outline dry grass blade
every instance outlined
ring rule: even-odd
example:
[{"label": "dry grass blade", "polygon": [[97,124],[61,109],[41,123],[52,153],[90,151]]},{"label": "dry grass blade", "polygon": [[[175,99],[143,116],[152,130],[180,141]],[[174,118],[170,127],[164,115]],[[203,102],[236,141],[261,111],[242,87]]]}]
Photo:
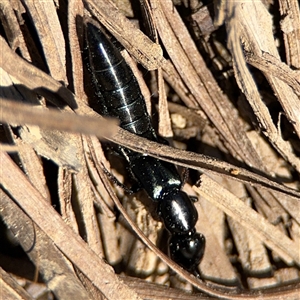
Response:
[{"label": "dry grass blade", "polygon": [[106,28],[112,32],[116,37],[126,48],[146,69],[151,70],[157,69],[163,59],[162,55],[162,51],[159,45],[154,43],[145,35],[139,30],[132,25],[119,11],[110,1],[100,0],[97,1],[91,0],[86,2],[91,6],[99,20]]},{"label": "dry grass blade", "polygon": [[269,179],[267,177],[230,164],[211,157],[200,154],[198,154],[177,149],[161,144],[156,143],[137,136],[120,129],[118,133],[110,139],[110,140],[135,151],[148,154],[167,161],[172,162],[182,166],[197,170],[201,172],[205,169],[214,172],[219,175],[225,175],[231,178],[255,185],[272,189],[282,192],[295,197],[299,202],[300,196],[300,192],[294,189],[289,188],[283,185]]},{"label": "dry grass blade", "polygon": [[[0,157],[3,169],[7,171],[0,173],[0,180],[3,187],[18,203],[27,214],[50,238],[54,243],[94,284],[108,299],[122,299],[122,297],[129,299],[140,299],[137,295],[118,280],[111,267],[98,257],[73,231],[70,227],[65,224],[57,213],[45,200],[34,187],[30,184],[25,176],[21,171],[12,161],[7,154],[1,152]],[[105,274],[105,277],[99,276],[99,274]],[[117,288],[113,285],[117,284]],[[66,236],[69,239],[66,241]],[[85,257],[85,259],[80,258]]]},{"label": "dry grass blade", "polygon": [[68,12],[69,14],[68,18],[69,26],[68,24],[69,31],[70,47],[72,62],[72,69],[74,92],[78,97],[83,99],[85,96],[83,80],[83,65],[81,53],[80,49],[82,48],[83,43],[84,29],[81,23],[78,22],[79,16],[83,18],[84,7],[82,2],[75,0],[69,2],[69,8]]},{"label": "dry grass blade", "polygon": [[265,243],[269,248],[275,251],[289,264],[293,262],[300,264],[300,258],[299,245],[287,237],[274,226],[269,223],[260,215],[245,205],[237,198],[208,177],[205,175],[201,175],[200,182],[200,188],[195,188],[196,192],[211,202],[225,212],[229,216],[235,219],[247,228],[251,230],[255,236]]},{"label": "dry grass blade", "polygon": [[[69,262],[61,252],[54,246],[53,242],[39,227],[34,225],[29,217],[1,190],[0,193],[0,206],[3,219],[16,236],[20,236],[19,240],[23,248],[28,250],[28,254],[35,265],[39,266],[39,270],[43,275],[43,277],[47,284],[59,299],[67,299],[79,297],[79,299],[88,299],[88,293],[83,287],[78,279],[75,275]],[[71,290],[64,287],[68,284],[72,284],[73,288]],[[58,274],[59,280],[53,279],[53,273]]]},{"label": "dry grass blade", "polygon": [[55,3],[48,1],[25,1],[25,9],[29,12],[30,16],[35,24],[35,27],[38,35],[47,61],[47,65],[53,77],[58,81],[62,81],[67,83],[66,72],[65,67],[66,63],[65,54],[65,47],[61,47],[64,45],[64,38],[60,24],[56,14],[56,10]]},{"label": "dry grass blade", "polygon": [[279,2],[281,17],[283,18],[281,22],[281,30],[283,30],[286,53],[287,61],[288,65],[296,69],[300,69],[300,28],[299,30],[300,14],[299,3],[295,0],[287,0],[289,1],[280,0]]},{"label": "dry grass blade", "polygon": [[[300,170],[300,163],[299,158],[295,155],[287,142],[282,138],[280,133],[274,124],[268,109],[263,102],[252,77],[246,65],[241,46],[240,39],[245,38],[248,42],[246,49],[253,52],[257,55],[261,55],[262,52],[269,52],[276,57],[278,56],[274,41],[272,34],[271,23],[270,17],[262,3],[249,2],[246,6],[242,6],[237,2],[233,1],[230,6],[230,10],[237,18],[232,18],[228,25],[229,39],[228,45],[232,50],[232,54],[234,58],[234,66],[236,71],[238,82],[242,90],[245,94],[257,117],[259,123],[264,132],[274,146],[299,172]],[[298,109],[299,99],[286,84],[283,88],[281,81],[275,80],[273,76],[266,75],[270,84],[279,95],[279,99],[289,119],[294,125],[296,131],[299,131],[299,114]],[[257,21],[264,20],[264,24]]]},{"label": "dry grass blade", "polygon": [[285,64],[283,63],[277,58],[268,53],[263,53],[259,56],[252,53],[246,54],[245,58],[248,63],[264,72],[272,71],[276,77],[283,81],[287,84],[300,96],[300,85],[299,76],[296,71],[294,71]]},{"label": "dry grass blade", "polygon": [[93,134],[100,138],[102,138],[110,136],[117,132],[117,121],[104,119],[98,116],[94,117],[77,115],[67,112],[60,112],[54,109],[44,110],[37,106],[28,105],[15,102],[11,102],[3,99],[1,99],[0,105],[1,113],[0,120],[5,123],[12,124],[22,125],[24,124],[35,125],[45,129],[59,130],[74,133],[79,133],[91,135]]},{"label": "dry grass blade", "polygon": [[1,293],[1,297],[4,299],[14,299],[19,300],[17,299],[27,300],[31,300],[32,298],[15,280],[1,268],[0,269],[0,275]]},{"label": "dry grass blade", "polygon": [[[70,107],[74,109],[78,107],[74,100],[74,96],[71,91],[63,87],[60,83],[50,76],[43,72],[14,53],[9,47],[3,37],[0,37],[0,47],[5,55],[0,55],[0,67],[8,73],[11,77],[16,79],[14,83],[17,84],[21,83],[29,89],[34,90],[49,99],[53,99],[53,94],[56,94],[59,98],[64,100]],[[35,80],[30,79],[34,76]]]},{"label": "dry grass blade", "polygon": [[156,15],[157,24],[160,25],[159,30],[160,35],[175,66],[183,80],[190,90],[196,98],[197,103],[191,107],[195,108],[200,106],[226,140],[231,151],[235,155],[240,155],[248,163],[254,165],[259,165],[259,160],[256,155],[256,153],[251,144],[243,133],[238,120],[231,122],[230,114],[235,113],[232,107],[228,107],[228,100],[225,95],[221,93],[217,83],[207,68],[204,61],[197,51],[197,49],[188,32],[176,11],[172,10],[172,4],[170,0],[160,4],[153,1],[155,15]]}]

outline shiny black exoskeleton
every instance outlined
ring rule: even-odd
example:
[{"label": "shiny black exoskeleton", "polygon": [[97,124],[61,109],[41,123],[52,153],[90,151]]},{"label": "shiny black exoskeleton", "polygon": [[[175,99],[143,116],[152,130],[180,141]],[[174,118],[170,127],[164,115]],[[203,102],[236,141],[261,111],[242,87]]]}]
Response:
[{"label": "shiny black exoskeleton", "polygon": [[[121,148],[122,153],[129,164],[133,174],[152,199],[158,203],[158,213],[171,235],[169,242],[169,254],[172,259],[190,272],[196,273],[196,269],[202,258],[205,246],[205,239],[203,235],[196,232],[195,227],[198,215],[192,200],[182,190],[182,181],[174,165],[140,153],[134,152],[125,148]],[[102,102],[102,113],[119,119],[121,127],[130,132],[157,142],[157,137],[146,109],[145,103],[138,84],[135,77],[118,50],[111,42],[106,35],[91,23],[87,23],[87,42],[89,53],[89,62],[95,84]]]}]

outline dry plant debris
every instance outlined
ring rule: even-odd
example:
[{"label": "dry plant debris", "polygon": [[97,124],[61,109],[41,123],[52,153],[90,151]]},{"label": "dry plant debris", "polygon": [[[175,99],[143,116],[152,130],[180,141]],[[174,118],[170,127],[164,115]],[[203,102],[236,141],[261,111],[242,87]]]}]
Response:
[{"label": "dry plant debris", "polygon": [[[299,202],[300,142],[300,19],[299,4],[296,0],[260,1],[200,1],[170,0],[110,1],[104,0],[38,1],[16,0],[0,2],[0,93],[1,145],[0,200],[1,232],[0,263],[2,295],[6,299],[103,299],[207,299],[211,296],[223,299],[299,299],[300,238],[300,209]],[[166,234],[151,202],[143,192],[128,194],[112,177],[128,186],[133,181],[125,166],[106,149],[112,143],[154,156],[193,170],[184,187],[187,193],[198,198],[196,205],[199,216],[196,230],[205,234],[207,241],[205,256],[200,266],[201,280],[195,278],[177,266],[154,245],[164,249]],[[115,121],[102,118],[92,109],[95,96],[89,73],[85,64],[84,22],[85,18],[92,18],[102,24],[122,45],[126,51],[124,55],[136,74],[150,112],[152,103],[157,103],[154,121],[160,134],[171,141],[174,147],[149,141],[131,134],[117,127]]]}]

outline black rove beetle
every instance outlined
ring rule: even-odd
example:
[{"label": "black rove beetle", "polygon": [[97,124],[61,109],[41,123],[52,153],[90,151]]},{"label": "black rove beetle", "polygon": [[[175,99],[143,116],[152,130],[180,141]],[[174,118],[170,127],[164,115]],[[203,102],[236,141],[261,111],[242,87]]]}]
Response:
[{"label": "black rove beetle", "polygon": [[[187,270],[195,274],[204,252],[205,244],[205,236],[196,232],[195,225],[198,219],[198,214],[191,198],[182,190],[182,181],[174,165],[130,150],[125,148],[121,148],[122,154],[128,162],[132,172],[141,186],[157,204],[157,211],[164,224],[171,236],[169,240],[169,254],[171,259]],[[102,102],[103,111],[105,115],[118,118],[123,129],[153,141],[159,141],[152,126],[150,118],[147,112],[144,100],[135,77],[118,50],[106,35],[91,23],[87,23],[86,28],[90,67],[98,94]]]}]

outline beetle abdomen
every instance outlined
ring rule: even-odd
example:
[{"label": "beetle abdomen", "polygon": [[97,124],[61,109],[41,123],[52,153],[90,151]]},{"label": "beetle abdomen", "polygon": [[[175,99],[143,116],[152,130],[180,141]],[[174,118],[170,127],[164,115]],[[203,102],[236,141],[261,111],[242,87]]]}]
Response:
[{"label": "beetle abdomen", "polygon": [[134,75],[126,63],[118,50],[106,36],[92,24],[88,23],[87,28],[89,33],[87,37],[89,47],[90,63],[96,87],[103,97],[105,109],[109,116],[117,117],[120,121],[120,126],[126,130],[138,135],[143,136],[152,140],[156,140],[156,135],[152,127],[150,119],[146,109],[145,103],[138,84]]}]

